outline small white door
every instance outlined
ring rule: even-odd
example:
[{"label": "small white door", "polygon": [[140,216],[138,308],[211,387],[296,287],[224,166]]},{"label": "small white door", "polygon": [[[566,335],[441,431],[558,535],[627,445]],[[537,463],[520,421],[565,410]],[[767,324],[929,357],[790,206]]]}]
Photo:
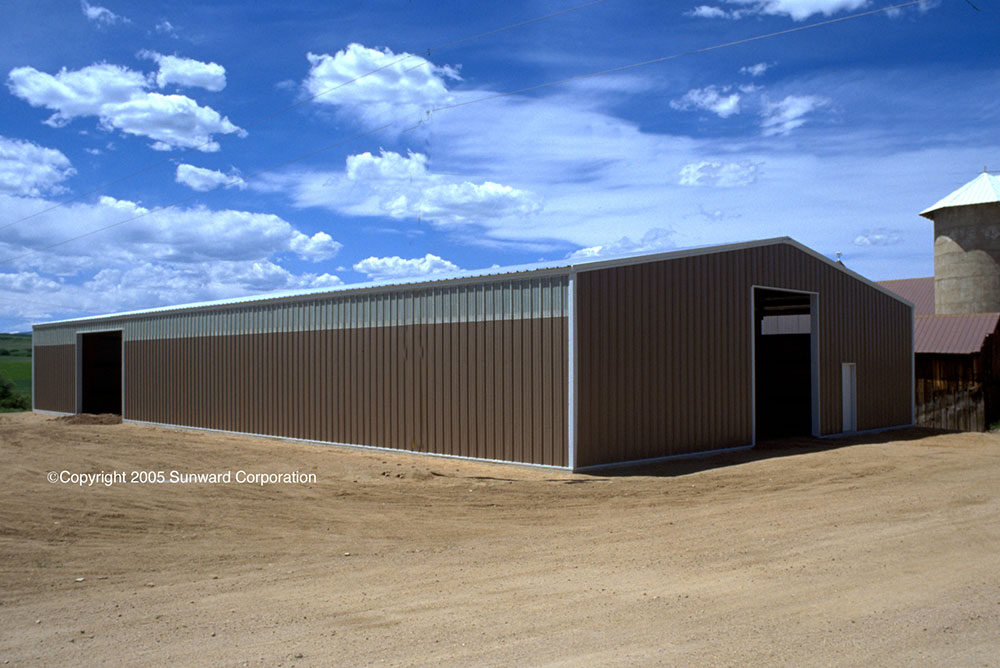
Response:
[{"label": "small white door", "polygon": [[842,431],[845,433],[852,433],[857,431],[856,381],[856,363],[842,363],[842,412],[843,418]]}]

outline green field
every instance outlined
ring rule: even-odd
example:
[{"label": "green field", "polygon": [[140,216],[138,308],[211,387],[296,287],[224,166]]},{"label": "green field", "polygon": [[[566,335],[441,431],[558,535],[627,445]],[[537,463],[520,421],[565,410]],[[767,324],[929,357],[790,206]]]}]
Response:
[{"label": "green field", "polygon": [[8,357],[0,356],[0,372],[8,379],[14,382],[17,391],[31,396],[31,357]]},{"label": "green field", "polygon": [[31,353],[31,334],[0,334],[0,358],[11,356],[25,356],[30,357]]},{"label": "green field", "polygon": [[31,336],[22,334],[0,334],[0,373],[6,378],[14,382],[16,392],[31,396]]}]

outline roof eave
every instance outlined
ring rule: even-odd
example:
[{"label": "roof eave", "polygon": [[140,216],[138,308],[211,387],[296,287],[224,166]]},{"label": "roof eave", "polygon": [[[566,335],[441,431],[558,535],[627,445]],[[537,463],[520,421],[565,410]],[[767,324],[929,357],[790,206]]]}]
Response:
[{"label": "roof eave", "polygon": [[83,324],[88,322],[135,318],[165,314],[181,314],[186,312],[251,306],[274,301],[306,301],[320,297],[341,294],[390,291],[402,289],[413,290],[445,284],[461,284],[524,277],[538,277],[569,274],[664,260],[679,259],[696,255],[722,253],[751,248],[774,245],[787,245],[797,249],[898,301],[913,307],[912,302],[797,241],[787,236],[774,238],[673,250],[660,253],[576,262],[568,260],[512,267],[507,271],[474,270],[450,276],[346,285],[295,292],[290,294],[276,293],[233,299],[202,302],[44,322],[33,325],[33,329]]}]

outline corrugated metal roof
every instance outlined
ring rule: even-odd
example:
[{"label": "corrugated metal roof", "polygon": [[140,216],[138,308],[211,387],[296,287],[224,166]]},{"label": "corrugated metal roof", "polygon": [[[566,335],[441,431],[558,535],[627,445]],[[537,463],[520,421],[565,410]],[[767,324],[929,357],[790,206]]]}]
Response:
[{"label": "corrugated metal roof", "polygon": [[916,278],[879,281],[880,285],[908,300],[914,304],[914,315],[931,315],[935,314],[934,289],[934,276],[924,278]]},{"label": "corrugated metal roof", "polygon": [[245,304],[268,302],[274,300],[302,300],[319,295],[332,295],[390,290],[404,287],[413,289],[432,287],[443,284],[474,283],[493,278],[521,278],[527,276],[562,275],[575,272],[590,271],[612,267],[675,259],[697,255],[719,253],[755,247],[783,244],[792,246],[876,289],[909,304],[909,300],[864,277],[789,237],[767,239],[729,244],[695,247],[655,254],[635,255],[585,261],[564,260],[504,267],[496,266],[484,269],[438,274],[432,278],[422,277],[356,283],[323,288],[285,291],[218,300],[160,307],[54,321],[34,325],[35,328],[142,316],[152,314]]},{"label": "corrugated metal roof", "polygon": [[921,216],[931,218],[930,214],[939,209],[951,207],[1000,202],[1000,177],[984,172],[974,179],[953,192],[930,207],[920,212]]},{"label": "corrugated metal roof", "polygon": [[1000,320],[1000,313],[981,313],[979,314],[933,315],[924,315],[915,317],[915,329],[914,344],[916,353],[960,354],[979,353],[986,338],[995,331]]}]

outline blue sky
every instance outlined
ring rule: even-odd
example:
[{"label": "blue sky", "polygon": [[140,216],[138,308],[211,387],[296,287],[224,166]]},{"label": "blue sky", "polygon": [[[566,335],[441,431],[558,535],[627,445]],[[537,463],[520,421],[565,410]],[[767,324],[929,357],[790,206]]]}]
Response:
[{"label": "blue sky", "polygon": [[[87,3],[16,0],[5,5],[0,66],[6,83],[0,95],[0,331],[26,331],[32,322],[258,293],[574,257],[599,257],[788,235],[831,257],[840,252],[848,266],[875,280],[932,274],[932,225],[916,213],[975,177],[987,165],[1000,170],[1000,65],[996,1],[940,0],[491,99],[482,98],[886,7],[868,0],[706,0],[649,3],[573,0],[479,4],[442,2],[284,3],[251,2]],[[466,41],[491,30],[553,14],[550,18]],[[115,226],[69,243],[58,243],[106,226]]]}]

